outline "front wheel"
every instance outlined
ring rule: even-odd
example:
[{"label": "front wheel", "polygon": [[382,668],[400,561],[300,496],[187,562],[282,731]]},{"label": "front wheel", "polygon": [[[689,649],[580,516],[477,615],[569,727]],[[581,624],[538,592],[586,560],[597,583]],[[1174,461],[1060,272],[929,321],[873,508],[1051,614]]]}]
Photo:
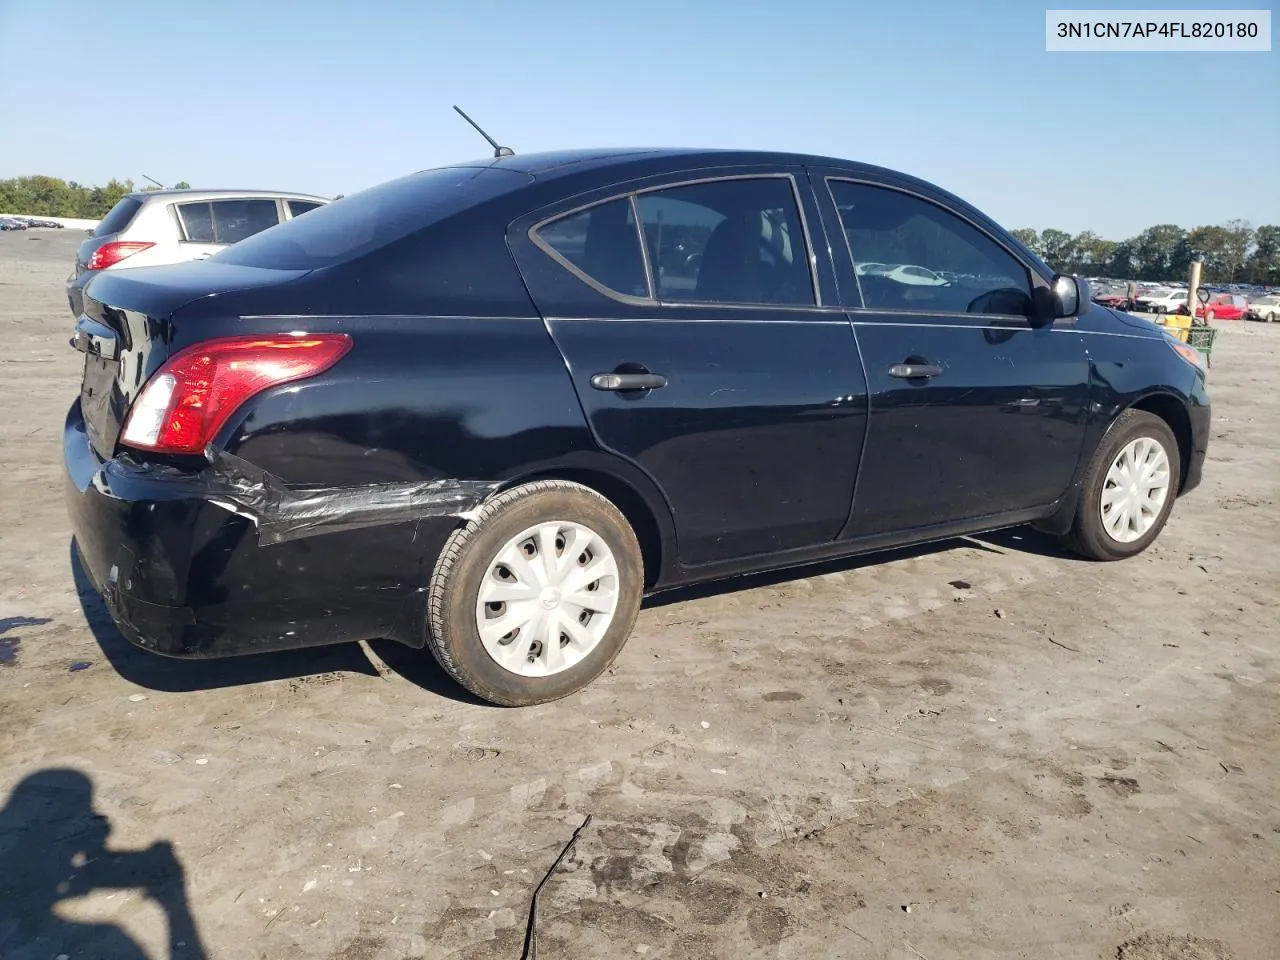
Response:
[{"label": "front wheel", "polygon": [[1081,497],[1071,531],[1064,538],[1068,547],[1092,560],[1107,561],[1125,559],[1144,551],[1156,538],[1167,521],[1180,485],[1180,461],[1177,441],[1167,423],[1146,411],[1128,410],[1119,417],[1093,455],[1083,480]]},{"label": "front wheel", "polygon": [[1269,312],[1266,317],[1266,322],[1270,323],[1275,322],[1277,318],[1277,314],[1274,312]]},{"label": "front wheel", "polygon": [[452,534],[439,556],[429,587],[428,645],[438,662],[456,681],[481,698],[505,706],[526,706],[555,700],[581,690],[607,668],[622,649],[635,623],[643,591],[643,562],[637,538],[624,516],[611,502],[589,488],[565,481],[549,480],[524,484],[502,493],[486,503],[472,520]]}]

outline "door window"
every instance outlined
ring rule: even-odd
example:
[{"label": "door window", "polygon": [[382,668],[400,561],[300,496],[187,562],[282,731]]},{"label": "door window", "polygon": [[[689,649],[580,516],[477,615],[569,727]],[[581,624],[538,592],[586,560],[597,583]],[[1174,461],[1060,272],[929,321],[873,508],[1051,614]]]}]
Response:
[{"label": "door window", "polygon": [[279,222],[276,203],[273,199],[256,198],[216,201],[212,203],[215,239],[220,243],[235,243],[275,225]]},{"label": "door window", "polygon": [[536,231],[537,241],[575,274],[593,285],[614,293],[632,297],[649,298],[649,292],[638,233],[629,196],[596,205],[545,224]]},{"label": "door window", "polygon": [[257,198],[180,204],[178,208],[188,242],[232,244],[277,224],[279,220],[276,202],[268,198]]},{"label": "door window", "polygon": [[782,176],[705,182],[643,193],[636,197],[658,300],[755,304],[812,305],[815,301],[808,256],[791,179]]},{"label": "door window", "polygon": [[855,266],[864,306],[871,309],[939,313],[1032,316],[1030,277],[1024,265],[983,232],[957,216],[924,199],[896,190],[834,179],[829,183]]}]

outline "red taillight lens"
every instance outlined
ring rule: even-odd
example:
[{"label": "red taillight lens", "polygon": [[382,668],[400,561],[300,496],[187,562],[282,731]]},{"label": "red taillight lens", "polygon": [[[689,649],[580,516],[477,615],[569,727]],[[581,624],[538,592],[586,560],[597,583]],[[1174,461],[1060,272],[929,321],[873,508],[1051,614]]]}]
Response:
[{"label": "red taillight lens", "polygon": [[240,405],[267,388],[317,375],[333,366],[351,347],[351,338],[343,334],[297,334],[213,339],[188,347],[173,356],[150,379],[130,411],[120,438],[123,445],[166,453],[201,453]]},{"label": "red taillight lens", "polygon": [[86,265],[86,270],[99,270],[108,268],[137,253],[155,246],[153,242],[127,241],[115,241],[104,244],[95,251]]}]

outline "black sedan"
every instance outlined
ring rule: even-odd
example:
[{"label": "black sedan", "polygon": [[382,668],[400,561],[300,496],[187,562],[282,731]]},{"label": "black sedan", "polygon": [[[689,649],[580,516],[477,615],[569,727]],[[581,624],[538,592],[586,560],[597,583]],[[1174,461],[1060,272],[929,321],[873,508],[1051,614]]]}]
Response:
[{"label": "black sedan", "polygon": [[483,698],[511,706],[548,701],[581,689],[618,656],[646,593],[701,581],[1033,522],[1097,561],[1133,557],[1156,539],[1178,497],[1200,482],[1210,411],[1200,355],[1152,325],[1092,303],[1085,281],[1055,274],[987,216],[933,185],[890,171],[834,159],[756,152],[636,150],[508,157],[426,171],[353,195],[252,237],[205,262],[101,274],[91,284],[72,344],[85,353],[83,385],[65,425],[66,496],[82,561],[126,637],[149,650],[180,657],[209,657],[381,637],[430,650],[452,677]]}]

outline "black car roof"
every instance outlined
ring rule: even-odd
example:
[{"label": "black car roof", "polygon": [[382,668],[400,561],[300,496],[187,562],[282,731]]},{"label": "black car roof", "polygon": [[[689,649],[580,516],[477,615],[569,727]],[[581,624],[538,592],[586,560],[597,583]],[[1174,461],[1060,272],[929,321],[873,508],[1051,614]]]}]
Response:
[{"label": "black car roof", "polygon": [[538,180],[611,168],[630,168],[652,166],[656,172],[674,167],[725,166],[813,165],[876,173],[904,180],[926,183],[900,172],[838,158],[776,151],[702,148],[599,148],[543,152],[462,162],[450,165],[456,167],[492,167],[525,173]]}]

